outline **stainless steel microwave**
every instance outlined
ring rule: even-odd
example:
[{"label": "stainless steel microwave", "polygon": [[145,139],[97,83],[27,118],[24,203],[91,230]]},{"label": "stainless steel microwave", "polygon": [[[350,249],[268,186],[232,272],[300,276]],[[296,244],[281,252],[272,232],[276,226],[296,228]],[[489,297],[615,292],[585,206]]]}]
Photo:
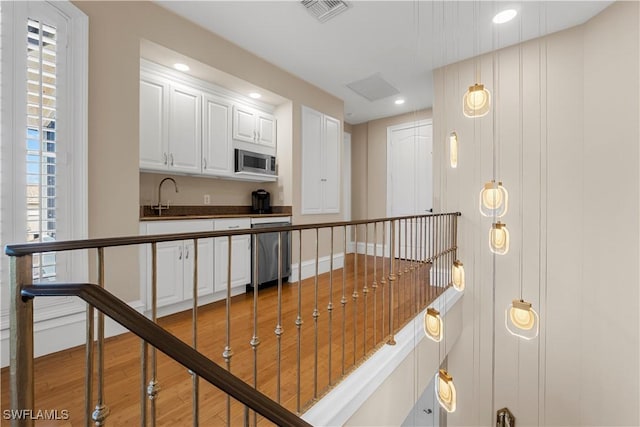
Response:
[{"label": "stainless steel microwave", "polygon": [[235,148],[235,172],[245,172],[276,176],[276,158],[270,155],[252,152]]}]

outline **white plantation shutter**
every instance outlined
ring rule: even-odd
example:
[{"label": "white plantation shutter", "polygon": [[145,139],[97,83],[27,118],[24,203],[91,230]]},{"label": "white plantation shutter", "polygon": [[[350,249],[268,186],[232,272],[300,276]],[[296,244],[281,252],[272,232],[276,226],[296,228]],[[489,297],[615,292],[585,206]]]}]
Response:
[{"label": "white plantation shutter", "polygon": [[[27,70],[27,90],[26,169],[26,241],[56,241],[57,198],[56,131],[57,65],[57,31],[54,25],[33,19],[28,19],[27,28]],[[56,254],[35,255],[33,277],[37,280],[53,280],[56,275]]]}]

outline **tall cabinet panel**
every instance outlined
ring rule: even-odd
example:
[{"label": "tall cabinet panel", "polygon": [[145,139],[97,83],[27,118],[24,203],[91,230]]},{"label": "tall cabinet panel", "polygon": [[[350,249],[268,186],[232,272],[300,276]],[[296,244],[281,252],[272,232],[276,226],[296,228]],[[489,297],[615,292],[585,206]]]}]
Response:
[{"label": "tall cabinet panel", "polygon": [[340,210],[340,179],[341,175],[340,170],[341,135],[340,122],[334,118],[324,115],[324,126],[325,132],[324,145],[323,166],[324,172],[323,191],[324,213],[338,213]]},{"label": "tall cabinet panel", "polygon": [[302,115],[302,214],[315,214],[338,213],[340,206],[340,162],[341,140],[340,121],[310,108],[302,106]]},{"label": "tall cabinet panel", "polygon": [[201,112],[201,96],[199,91],[182,85],[170,85],[169,144],[170,148],[169,161],[170,165],[174,171],[196,173],[200,173],[201,145]]},{"label": "tall cabinet panel", "polygon": [[233,148],[231,144],[231,115],[232,107],[230,103],[222,99],[206,93],[203,97],[204,118],[203,127],[203,174],[220,176],[234,173],[233,160]]}]

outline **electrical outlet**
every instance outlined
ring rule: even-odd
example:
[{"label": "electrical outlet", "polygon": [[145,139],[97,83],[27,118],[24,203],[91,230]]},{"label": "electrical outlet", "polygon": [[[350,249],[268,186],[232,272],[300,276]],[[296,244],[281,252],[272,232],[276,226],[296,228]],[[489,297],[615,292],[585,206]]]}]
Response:
[{"label": "electrical outlet", "polygon": [[209,205],[210,203],[210,196],[209,194],[205,194],[204,197],[204,203],[205,205]]}]

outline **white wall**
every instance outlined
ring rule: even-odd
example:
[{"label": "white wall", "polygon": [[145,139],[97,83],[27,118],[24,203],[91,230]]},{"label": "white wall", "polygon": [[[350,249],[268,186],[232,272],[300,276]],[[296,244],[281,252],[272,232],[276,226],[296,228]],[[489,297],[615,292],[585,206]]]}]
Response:
[{"label": "white wall", "polygon": [[[434,153],[436,208],[445,211],[462,211],[459,226],[459,258],[464,262],[468,279],[464,308],[465,325],[460,339],[449,356],[449,368],[458,389],[458,412],[449,416],[449,425],[489,425],[494,422],[495,410],[508,405],[521,425],[639,425],[639,298],[640,214],[639,139],[639,6],[637,2],[617,2],[580,27],[500,51],[495,57],[487,56],[441,68],[435,76],[434,131]],[[474,120],[463,117],[461,103],[465,88],[473,83],[474,65],[481,65],[482,79],[494,96],[498,175],[510,192],[510,209],[504,219],[511,231],[511,251],[507,255],[494,257],[488,250],[488,231],[492,221],[478,213],[478,194],[484,182],[492,178],[492,114]],[[503,312],[511,300],[519,297],[521,257],[524,296],[540,312],[541,330],[539,338],[527,343],[506,333]],[[454,129],[460,138],[459,168],[450,170],[445,136]],[[520,103],[519,54],[523,54],[523,97]],[[524,120],[522,144],[519,120],[521,104]]]}]

